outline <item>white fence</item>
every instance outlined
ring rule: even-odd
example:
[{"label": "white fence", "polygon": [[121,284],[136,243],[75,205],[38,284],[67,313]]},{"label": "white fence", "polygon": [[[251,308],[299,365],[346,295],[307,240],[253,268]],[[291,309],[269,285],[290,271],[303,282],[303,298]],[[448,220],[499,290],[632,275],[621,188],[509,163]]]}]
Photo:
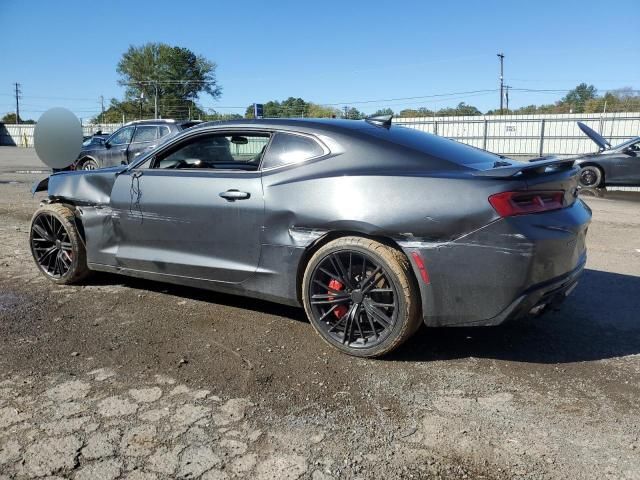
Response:
[{"label": "white fence", "polygon": [[[610,113],[608,114],[568,114],[522,115],[448,117],[395,118],[393,123],[443,136],[503,155],[514,156],[569,155],[594,152],[597,148],[578,128],[576,122],[582,121],[600,133],[612,143],[616,144],[633,137],[640,136],[640,113]],[[0,123],[0,145],[33,146],[33,137],[34,125],[4,125]],[[115,131],[122,124],[83,125],[84,134],[89,135],[99,130],[108,133]]]},{"label": "white fence", "polygon": [[504,155],[513,156],[573,155],[597,151],[595,144],[578,129],[577,122],[581,121],[600,133],[614,145],[634,137],[640,136],[640,113],[611,113],[607,114],[569,114],[478,116],[448,117],[394,118],[393,123],[450,138],[480,148]]},{"label": "white fence", "polygon": [[[4,124],[0,123],[0,145],[4,145],[24,147],[33,147],[34,124]],[[122,123],[114,124],[99,124],[83,125],[83,135],[91,135],[100,130],[104,133],[110,133],[121,127]]]}]

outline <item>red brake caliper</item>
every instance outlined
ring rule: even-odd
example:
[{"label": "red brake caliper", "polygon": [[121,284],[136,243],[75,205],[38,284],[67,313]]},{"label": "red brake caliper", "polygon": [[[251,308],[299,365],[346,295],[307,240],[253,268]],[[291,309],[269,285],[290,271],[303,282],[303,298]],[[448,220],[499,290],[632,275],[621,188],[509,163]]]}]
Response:
[{"label": "red brake caliper", "polygon": [[[348,310],[347,306],[340,304],[333,311],[334,315],[338,318],[342,318],[346,314]],[[328,285],[332,290],[336,291],[340,291],[344,289],[344,285],[336,279],[332,279]],[[328,294],[332,296],[333,291],[329,291]]]}]

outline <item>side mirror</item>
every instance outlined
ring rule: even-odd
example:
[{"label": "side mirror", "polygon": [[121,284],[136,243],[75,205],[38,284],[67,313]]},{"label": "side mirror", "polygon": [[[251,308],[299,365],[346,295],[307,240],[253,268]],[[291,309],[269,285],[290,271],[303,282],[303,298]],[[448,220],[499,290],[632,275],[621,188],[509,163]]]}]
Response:
[{"label": "side mirror", "polygon": [[106,149],[110,149],[111,148],[111,144],[105,140],[102,141]]}]

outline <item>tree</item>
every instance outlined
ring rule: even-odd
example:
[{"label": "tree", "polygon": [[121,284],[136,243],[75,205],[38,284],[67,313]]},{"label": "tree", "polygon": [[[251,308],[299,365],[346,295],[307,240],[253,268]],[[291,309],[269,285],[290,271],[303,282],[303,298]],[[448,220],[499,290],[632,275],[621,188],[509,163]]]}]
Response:
[{"label": "tree", "polygon": [[343,114],[347,119],[358,120],[365,118],[366,116],[365,114],[354,107],[349,107],[346,112],[346,115]]},{"label": "tree", "polygon": [[561,100],[560,104],[567,107],[575,113],[584,113],[585,104],[596,97],[597,93],[597,89],[592,85],[587,85],[586,83],[582,83],[568,92]]},{"label": "tree", "polygon": [[406,118],[434,116],[436,113],[424,107],[421,107],[417,109],[404,109],[399,112],[398,116]]},{"label": "tree", "polygon": [[14,113],[8,113],[4,115],[0,121],[3,123],[8,124],[12,124],[21,123],[22,119],[20,118],[18,123],[15,112]]},{"label": "tree", "polygon": [[219,121],[238,120],[243,118],[243,116],[239,114],[231,113],[219,113],[215,111],[209,114],[205,114],[202,118],[202,120],[207,121]]},{"label": "tree", "polygon": [[394,115],[393,109],[387,108],[382,108],[384,109],[379,109],[370,116]]},{"label": "tree", "polygon": [[16,114],[14,113],[7,113],[0,119],[0,123],[11,124],[15,124],[19,123],[24,124],[34,124],[35,122],[34,120],[30,119],[25,120],[21,117],[19,117],[19,122],[17,121]]},{"label": "tree", "polygon": [[[301,98],[290,97],[281,102],[279,101],[269,101],[263,104],[263,117],[268,118],[294,117],[329,118],[339,115],[340,111],[331,107],[327,107],[309,102],[307,102]],[[254,108],[253,104],[246,107],[245,114],[245,118],[254,118]]]},{"label": "tree", "polygon": [[217,67],[215,63],[184,48],[163,43],[148,43],[139,47],[131,46],[123,55],[117,67],[117,71],[120,75],[119,84],[126,87],[124,102],[111,101],[111,107],[123,112],[138,108],[135,117],[154,115],[156,93],[158,98],[159,116],[169,116],[177,118],[187,118],[191,109],[193,119],[193,112],[199,109],[196,103],[204,92],[214,99],[221,96],[221,88],[217,81],[215,71]]}]

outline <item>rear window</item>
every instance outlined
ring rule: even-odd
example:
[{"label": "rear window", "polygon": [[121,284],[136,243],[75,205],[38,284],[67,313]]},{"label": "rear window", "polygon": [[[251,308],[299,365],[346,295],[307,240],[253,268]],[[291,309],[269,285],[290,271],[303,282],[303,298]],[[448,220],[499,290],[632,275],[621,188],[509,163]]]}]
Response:
[{"label": "rear window", "polygon": [[367,134],[388,142],[457,164],[477,169],[492,168],[493,164],[502,158],[495,154],[439,136],[426,133],[412,128],[397,126],[392,126],[388,129],[375,126],[361,130]]}]

